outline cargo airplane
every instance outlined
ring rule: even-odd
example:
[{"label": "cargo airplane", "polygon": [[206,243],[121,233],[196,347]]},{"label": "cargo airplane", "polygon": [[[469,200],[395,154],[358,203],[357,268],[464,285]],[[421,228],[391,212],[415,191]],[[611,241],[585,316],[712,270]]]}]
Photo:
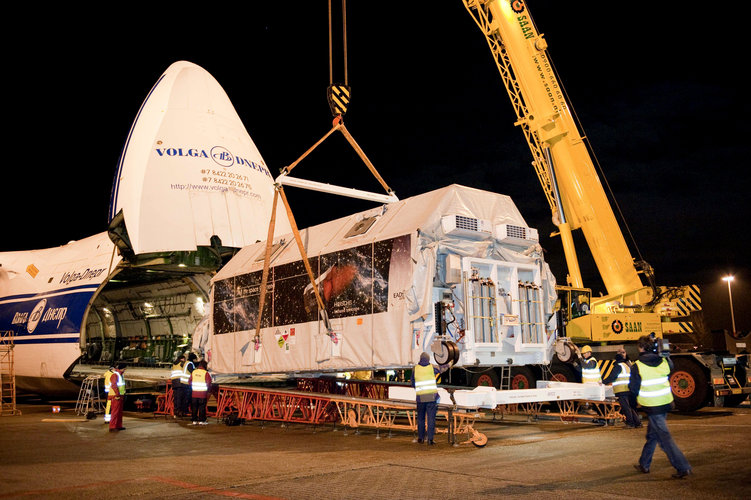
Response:
[{"label": "cargo airplane", "polygon": [[[205,335],[209,279],[238,248],[267,238],[273,195],[273,177],[222,87],[207,71],[184,60],[171,65],[152,87],[136,116],[124,145],[113,183],[108,226],[102,233],[55,248],[0,253],[0,331],[13,338],[16,385],[18,391],[49,395],[78,392],[78,383],[89,373],[102,373],[111,363],[124,362],[129,366],[129,380],[165,380],[175,354],[190,349],[193,335]],[[291,232],[286,217],[277,216],[276,235]]]}]

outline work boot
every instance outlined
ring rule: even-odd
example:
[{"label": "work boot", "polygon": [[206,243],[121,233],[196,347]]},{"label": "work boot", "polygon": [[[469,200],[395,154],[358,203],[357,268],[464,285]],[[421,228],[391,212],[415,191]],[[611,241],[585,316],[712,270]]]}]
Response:
[{"label": "work boot", "polygon": [[649,469],[644,468],[641,464],[635,464],[634,467],[636,470],[642,473],[649,473]]},{"label": "work boot", "polygon": [[692,470],[690,468],[689,470],[683,471],[679,471],[673,474],[672,473],[672,478],[679,479],[683,479],[692,474]]}]

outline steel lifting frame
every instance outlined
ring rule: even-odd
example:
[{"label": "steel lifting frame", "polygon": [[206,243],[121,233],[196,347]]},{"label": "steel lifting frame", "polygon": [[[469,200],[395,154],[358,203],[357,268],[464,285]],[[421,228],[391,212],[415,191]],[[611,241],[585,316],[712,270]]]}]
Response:
[{"label": "steel lifting frame", "polygon": [[303,392],[227,386],[219,386],[217,398],[217,407],[214,417],[221,418],[227,416],[233,411],[238,411],[238,417],[247,420],[273,421],[316,424],[336,422],[336,407],[328,395]]},{"label": "steel lifting frame", "polygon": [[[219,386],[216,412],[213,416],[221,419],[234,411],[238,411],[238,417],[247,420],[276,421],[315,424],[340,422],[346,426],[354,428],[369,427],[378,430],[388,430],[390,435],[392,430],[407,430],[415,432],[417,428],[416,407],[415,403],[408,403],[349,396],[340,394],[327,394],[258,388]],[[436,433],[446,433],[451,444],[456,444],[456,435],[466,433],[468,438],[463,444],[471,442],[479,447],[487,444],[487,437],[474,429],[474,421],[479,416],[477,413],[460,411],[445,405],[440,405],[438,414],[442,417],[436,421]],[[446,422],[445,427],[440,426],[441,422]]]}]

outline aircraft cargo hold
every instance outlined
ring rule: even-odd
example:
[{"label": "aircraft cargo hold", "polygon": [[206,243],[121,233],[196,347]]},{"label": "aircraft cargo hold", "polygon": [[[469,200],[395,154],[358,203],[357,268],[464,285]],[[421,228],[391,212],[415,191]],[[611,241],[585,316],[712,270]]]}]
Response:
[{"label": "aircraft cargo hold", "polygon": [[[299,251],[291,234],[273,242],[260,336],[256,336],[261,282],[267,243],[261,242],[243,248],[212,278],[210,334],[194,340],[194,346],[204,351],[213,373],[226,374],[317,373],[406,368],[417,362],[422,351],[432,352],[437,363],[449,363],[469,370],[501,365],[549,364],[555,353],[555,280],[543,258],[537,237],[508,196],[452,184],[444,188],[302,230],[301,236],[327,315],[321,315]],[[328,327],[319,318],[328,316]]]}]

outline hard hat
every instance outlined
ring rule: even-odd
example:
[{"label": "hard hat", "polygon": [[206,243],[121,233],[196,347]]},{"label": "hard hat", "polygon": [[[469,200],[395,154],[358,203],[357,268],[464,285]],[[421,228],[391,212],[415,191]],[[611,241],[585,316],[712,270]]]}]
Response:
[{"label": "hard hat", "polygon": [[581,351],[582,355],[583,353],[592,352],[592,350],[590,346],[588,345],[586,345],[582,347]]}]

